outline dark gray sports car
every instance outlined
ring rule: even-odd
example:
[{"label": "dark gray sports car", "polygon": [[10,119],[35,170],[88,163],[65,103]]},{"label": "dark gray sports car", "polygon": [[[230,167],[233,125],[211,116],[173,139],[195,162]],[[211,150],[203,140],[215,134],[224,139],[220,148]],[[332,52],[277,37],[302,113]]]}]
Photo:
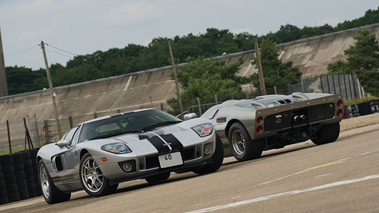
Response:
[{"label": "dark gray sports car", "polygon": [[342,96],[322,93],[294,93],[291,95],[272,95],[260,96],[252,99],[236,100],[230,100],[218,105],[212,107],[204,113],[201,117],[207,119],[212,122],[217,133],[223,142],[225,150],[225,156],[229,156],[233,154],[237,160],[242,161],[260,157],[263,150],[275,149],[283,147],[290,144],[302,142],[310,139],[316,144],[322,144],[335,141],[338,137],[340,132],[340,126],[339,122],[342,120],[344,107]]},{"label": "dark gray sports car", "polygon": [[209,120],[200,118],[187,121],[183,121],[162,111],[154,109],[143,109],[102,117],[79,124],[67,132],[59,142],[42,146],[37,155],[40,182],[45,200],[48,204],[69,200],[72,192],[83,188],[89,195],[98,196],[110,193],[116,190],[119,182],[142,178],[151,183],[168,179],[172,171],[179,172],[192,171],[198,174],[204,174],[217,171],[222,164],[224,155],[221,141],[215,133],[213,126]]}]

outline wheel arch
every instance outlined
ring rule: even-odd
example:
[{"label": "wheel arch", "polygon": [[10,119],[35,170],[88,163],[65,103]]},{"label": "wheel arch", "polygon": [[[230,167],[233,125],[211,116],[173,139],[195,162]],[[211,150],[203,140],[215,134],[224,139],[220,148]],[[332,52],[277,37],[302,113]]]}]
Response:
[{"label": "wheel arch", "polygon": [[[233,124],[238,123],[242,125],[245,130],[247,130],[243,123],[239,120],[237,119],[231,119],[228,123],[225,129],[225,134],[228,139],[229,137],[229,133],[230,129]],[[251,139],[250,135],[249,136]]]},{"label": "wheel arch", "polygon": [[90,153],[87,149],[82,149],[80,152],[80,159],[82,159],[85,154]]}]

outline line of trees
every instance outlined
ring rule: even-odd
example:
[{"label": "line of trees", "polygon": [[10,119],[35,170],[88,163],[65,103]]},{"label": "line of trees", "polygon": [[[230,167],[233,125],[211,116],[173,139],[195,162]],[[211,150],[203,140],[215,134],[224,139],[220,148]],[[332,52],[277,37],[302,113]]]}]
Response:
[{"label": "line of trees", "polygon": [[[102,78],[130,73],[164,66],[171,65],[170,57],[167,40],[172,40],[171,44],[174,51],[175,59],[175,64],[186,62],[190,59],[205,58],[209,58],[227,53],[232,53],[249,50],[253,49],[254,36],[246,32],[235,34],[226,29],[221,30],[213,28],[208,28],[205,33],[197,35],[189,34],[185,36],[176,36],[173,38],[155,38],[148,46],[144,46],[133,44],[129,44],[123,48],[113,48],[106,51],[97,51],[91,54],[76,56],[64,66],[60,64],[51,64],[50,70],[54,86],[60,86]],[[375,10],[368,10],[363,17],[349,21],[345,21],[334,27],[327,24],[322,26],[299,28],[293,25],[289,24],[280,27],[280,30],[274,33],[271,32],[258,38],[259,43],[265,41],[268,45],[277,44],[344,30],[376,23],[379,23],[379,7]],[[45,69],[33,70],[31,68],[15,66],[8,66],[6,69],[9,95],[17,94],[27,92],[48,88],[48,84]],[[293,64],[287,64],[282,66],[288,67]]]}]

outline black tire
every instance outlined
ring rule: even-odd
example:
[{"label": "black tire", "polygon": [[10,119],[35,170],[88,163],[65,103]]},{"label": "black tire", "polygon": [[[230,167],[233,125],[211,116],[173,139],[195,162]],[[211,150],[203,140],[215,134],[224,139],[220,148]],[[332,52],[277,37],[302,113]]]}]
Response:
[{"label": "black tire", "polygon": [[19,152],[23,154],[23,158],[25,160],[23,161],[28,160],[31,158],[30,150],[23,150],[25,151],[21,151]]},{"label": "black tire", "polygon": [[16,162],[13,164],[14,168],[15,171],[19,171],[24,170],[25,166],[24,168],[24,162],[23,161],[21,162]]},{"label": "black tire", "polygon": [[36,190],[36,186],[35,182],[27,182],[27,187],[29,190],[33,190],[31,189]]},{"label": "black tire", "polygon": [[320,130],[319,130],[315,133],[315,137],[311,139],[314,144],[319,145],[320,145],[336,141],[338,139],[340,132],[340,123],[335,123],[331,124],[322,126]]},{"label": "black tire", "polygon": [[34,180],[34,175],[27,175],[25,178],[25,179],[29,184],[29,182],[33,182],[34,184],[35,178]]},{"label": "black tire", "polygon": [[202,175],[212,173],[217,171],[221,166],[223,162],[224,156],[224,150],[222,142],[218,135],[217,137],[216,135],[216,143],[215,151],[212,157],[212,163],[206,165],[199,168],[194,169],[193,172],[197,174]]},{"label": "black tire", "polygon": [[5,204],[9,202],[8,197],[9,196],[1,196],[0,194],[0,205],[3,204]]},{"label": "black tire", "polygon": [[7,195],[6,184],[4,180],[0,180],[0,196],[6,196]]},{"label": "black tire", "polygon": [[22,188],[24,189],[19,189],[18,193],[19,193],[21,201],[22,200],[27,199],[31,196],[29,196],[29,192],[27,188]]},{"label": "black tire", "polygon": [[40,184],[38,171],[37,173],[34,173],[33,176],[34,180],[37,193],[38,197],[40,195],[42,195],[42,188]]},{"label": "black tire", "polygon": [[8,182],[6,186],[7,194],[11,194],[17,192],[18,192],[18,188],[16,183],[8,184]]},{"label": "black tire", "polygon": [[23,162],[24,158],[23,159],[23,154],[21,152],[17,152],[17,153],[12,154],[13,160],[14,163]]},{"label": "black tire", "polygon": [[37,155],[39,148],[35,148],[30,150],[29,149],[30,157],[31,159],[35,159]]},{"label": "black tire", "polygon": [[111,186],[109,181],[102,173],[96,162],[93,158],[88,152],[87,154],[85,154],[81,160],[79,172],[81,184],[87,193],[92,196],[97,197],[109,194],[113,192],[114,192],[118,185],[115,185]]},{"label": "black tire", "polygon": [[26,176],[29,175],[33,175],[34,171],[35,170],[31,167],[25,167],[24,171]]},{"label": "black tire", "polygon": [[18,192],[16,192],[8,194],[8,198],[9,202],[13,202],[18,201],[20,200],[20,196]]},{"label": "black tire", "polygon": [[27,187],[27,183],[25,179],[21,179],[23,180],[17,180],[17,185],[19,190],[22,189],[26,189]]},{"label": "black tire", "polygon": [[14,172],[15,175],[17,180],[25,179],[26,176],[24,170],[20,170],[22,171],[18,171]]},{"label": "black tire", "polygon": [[24,164],[25,168],[31,167],[30,168],[32,167],[32,160],[31,159],[27,159],[25,160],[24,158]]},{"label": "black tire", "polygon": [[5,165],[9,165],[13,164],[13,159],[12,155],[4,155],[0,156],[1,161],[0,159],[2,165],[5,166]]},{"label": "black tire", "polygon": [[147,182],[153,184],[158,182],[167,180],[170,176],[170,172],[167,172],[163,173],[147,177],[145,179]]},{"label": "black tire", "polygon": [[4,175],[9,174],[13,174],[15,170],[14,169],[13,165],[5,165],[7,166],[3,165],[2,170],[3,168],[3,172],[2,172]]},{"label": "black tire", "polygon": [[50,175],[41,159],[38,163],[39,173],[39,178],[41,186],[42,194],[44,198],[47,203],[52,204],[69,200],[71,196],[71,193],[64,193],[57,188],[52,181]]},{"label": "black tire", "polygon": [[264,146],[264,142],[263,139],[254,140],[254,141],[251,139],[248,133],[242,124],[238,123],[233,123],[229,131],[228,137],[230,145],[230,147],[235,158],[239,161],[244,161],[253,159],[258,158],[261,156]]},{"label": "black tire", "polygon": [[17,182],[17,179],[15,174],[6,174],[5,176],[4,174],[4,179],[7,185],[8,184],[12,184]]},{"label": "black tire", "polygon": [[37,192],[36,189],[29,189],[29,197],[32,198],[37,196]]}]

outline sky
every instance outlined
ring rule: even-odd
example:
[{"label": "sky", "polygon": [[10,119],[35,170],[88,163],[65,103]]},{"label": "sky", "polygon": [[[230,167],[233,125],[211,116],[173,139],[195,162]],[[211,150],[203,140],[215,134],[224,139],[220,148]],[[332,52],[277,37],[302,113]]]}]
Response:
[{"label": "sky", "polygon": [[75,55],[82,55],[91,54],[96,51],[106,51],[112,48],[123,48],[129,44],[148,45],[153,38],[173,38],[177,36],[185,36],[191,33],[195,35],[206,32],[207,28],[227,29],[236,34],[243,32],[247,32],[254,35],[265,35],[270,32],[277,32],[282,25],[290,24],[301,28],[305,26],[313,27],[328,24],[334,26],[346,20],[352,20],[363,16],[368,9],[376,10],[379,5],[378,0],[239,0],[0,0],[0,27],[4,54],[5,66],[15,66],[31,68],[35,70],[45,67],[42,51],[40,45],[42,41],[47,44],[46,49],[48,65],[58,63],[66,66],[67,61],[73,59]]}]

